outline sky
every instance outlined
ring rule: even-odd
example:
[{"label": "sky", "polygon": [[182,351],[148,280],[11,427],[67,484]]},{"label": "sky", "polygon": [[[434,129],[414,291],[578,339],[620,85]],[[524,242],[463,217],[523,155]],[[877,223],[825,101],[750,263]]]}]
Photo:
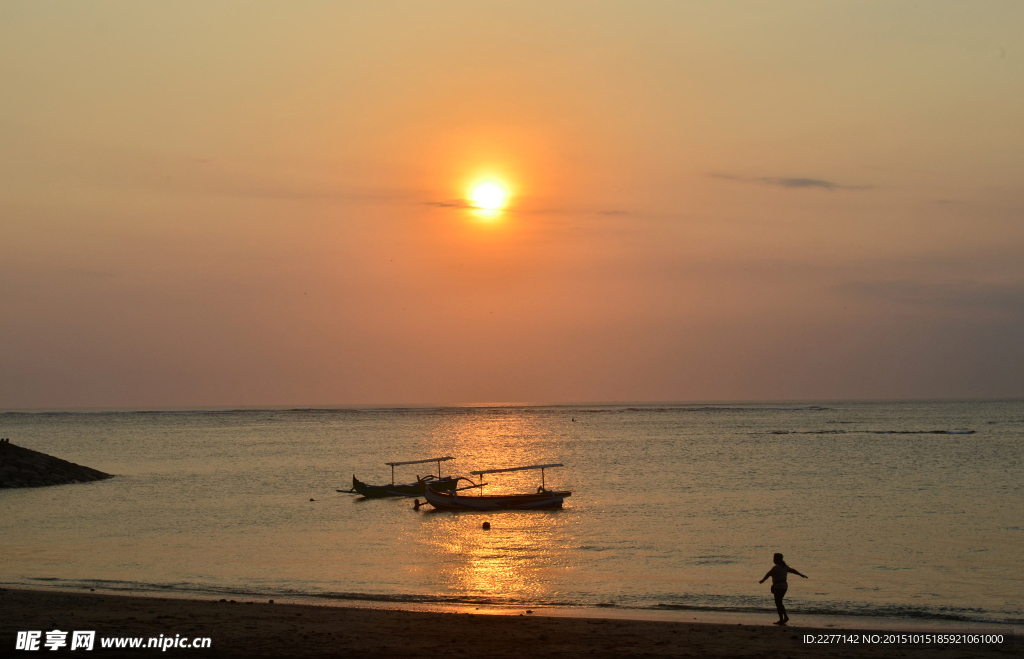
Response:
[{"label": "sky", "polygon": [[[1024,374],[1024,2],[601,2],[27,2],[7,0],[0,4],[0,409],[163,408],[195,407],[1023,397]],[[503,211],[488,214],[469,207],[470,187],[479,180],[498,181],[510,195]]]}]

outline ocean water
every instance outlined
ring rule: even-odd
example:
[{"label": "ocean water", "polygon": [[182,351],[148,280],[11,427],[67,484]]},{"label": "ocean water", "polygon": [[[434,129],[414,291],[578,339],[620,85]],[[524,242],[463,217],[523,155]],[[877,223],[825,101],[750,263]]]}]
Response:
[{"label": "ocean water", "polygon": [[[118,475],[100,483],[0,491],[0,583],[25,586],[248,595],[505,607],[524,606],[615,607],[650,610],[773,611],[768,584],[759,585],[776,550],[811,579],[792,578],[787,602],[791,611],[837,615],[1021,623],[1024,613],[1024,402],[946,402],[478,407],[429,409],[370,409],[0,414],[0,434],[12,442]],[[547,471],[547,485],[574,492],[562,510],[484,514],[414,511],[409,499],[365,500],[347,493],[353,473],[369,483],[390,482],[388,462],[437,456],[454,455],[444,473],[549,462],[566,465]],[[488,493],[536,490],[538,473],[488,475]],[[410,481],[436,465],[398,467],[397,480]]]}]

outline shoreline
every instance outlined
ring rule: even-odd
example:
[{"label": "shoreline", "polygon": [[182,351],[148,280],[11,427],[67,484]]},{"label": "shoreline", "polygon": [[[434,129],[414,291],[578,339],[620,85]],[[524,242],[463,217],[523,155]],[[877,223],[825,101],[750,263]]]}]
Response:
[{"label": "shoreline", "polygon": [[[0,647],[13,648],[18,630],[95,630],[98,637],[172,637],[179,635],[212,638],[211,651],[169,648],[168,652],[191,654],[212,652],[219,656],[309,656],[364,657],[433,654],[440,649],[452,655],[485,653],[497,659],[537,655],[637,656],[886,657],[898,652],[906,657],[1009,657],[1015,649],[1014,627],[998,630],[1005,638],[1003,645],[867,644],[813,644],[805,642],[804,635],[874,633],[880,630],[857,624],[827,629],[806,624],[772,625],[770,616],[758,624],[721,620],[641,620],[619,617],[604,609],[602,617],[580,616],[578,611],[533,609],[533,613],[489,610],[431,611],[304,602],[256,600],[252,597],[195,598],[3,588],[0,592]],[[96,651],[131,657],[132,650],[95,647]],[[979,624],[969,631],[982,631]],[[144,657],[146,648],[135,652]]]},{"label": "shoreline", "polygon": [[[528,611],[535,617],[732,625],[739,624],[756,626],[772,624],[777,617],[774,607],[766,605],[762,611],[743,611],[689,608],[658,607],[644,608],[635,607],[537,604],[517,606],[448,602],[426,602],[270,593],[245,593],[211,590],[181,591],[164,590],[91,588],[62,585],[53,587],[0,582],[0,591],[6,590],[45,593],[84,594],[190,601],[217,601],[221,599],[260,603],[273,599],[275,603],[317,607],[455,614],[468,613],[493,616],[515,616]],[[843,629],[948,633],[967,632],[1022,633],[1024,626],[1018,623],[987,620],[958,620],[929,618],[803,613],[797,607],[789,606],[790,617],[802,628],[824,631]]]},{"label": "shoreline", "polygon": [[[657,607],[644,608],[638,607],[533,604],[519,606],[450,602],[427,602],[317,595],[304,595],[272,593],[246,593],[211,590],[153,590],[60,585],[52,587],[14,582],[0,582],[0,592],[6,589],[44,593],[93,594],[102,595],[195,601],[215,601],[222,598],[261,603],[273,598],[276,603],[323,607],[435,613],[472,613],[480,615],[517,615],[528,610],[536,617],[543,617],[692,623],[761,625],[773,623],[777,616],[773,603],[766,596],[766,607],[760,611],[738,611],[725,609]],[[802,613],[798,607],[789,604],[789,614],[801,627],[820,630],[845,629],[947,633],[983,631],[1001,633],[1015,630],[1024,632],[1024,624],[989,620],[963,620],[938,618]]]}]

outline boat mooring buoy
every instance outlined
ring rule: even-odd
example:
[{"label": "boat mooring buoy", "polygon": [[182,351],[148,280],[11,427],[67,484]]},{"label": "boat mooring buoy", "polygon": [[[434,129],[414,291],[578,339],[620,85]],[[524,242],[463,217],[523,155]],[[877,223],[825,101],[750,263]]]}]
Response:
[{"label": "boat mooring buoy", "polygon": [[490,530],[491,526],[489,522],[484,522],[482,525],[482,529],[485,530]]}]

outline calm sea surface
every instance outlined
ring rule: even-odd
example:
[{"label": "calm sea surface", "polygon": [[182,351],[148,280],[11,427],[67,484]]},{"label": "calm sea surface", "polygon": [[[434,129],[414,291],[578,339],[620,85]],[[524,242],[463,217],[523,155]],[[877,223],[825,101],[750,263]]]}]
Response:
[{"label": "calm sea surface", "polygon": [[[793,578],[787,602],[802,613],[1013,622],[1024,621],[1024,403],[1020,402],[842,403],[780,405],[672,405],[123,413],[0,413],[0,435],[18,444],[118,475],[102,483],[0,491],[0,582],[19,585],[290,596],[502,606],[547,605],[773,611],[767,585],[757,585],[778,550],[811,580]],[[452,454],[445,473],[558,461],[566,467],[547,471],[547,485],[573,490],[564,510],[485,514],[414,511],[409,499],[363,500],[347,493],[353,473],[371,484],[391,481],[385,462]],[[538,473],[488,476],[488,493],[536,490]],[[431,466],[399,467],[397,479],[408,482]]]}]

